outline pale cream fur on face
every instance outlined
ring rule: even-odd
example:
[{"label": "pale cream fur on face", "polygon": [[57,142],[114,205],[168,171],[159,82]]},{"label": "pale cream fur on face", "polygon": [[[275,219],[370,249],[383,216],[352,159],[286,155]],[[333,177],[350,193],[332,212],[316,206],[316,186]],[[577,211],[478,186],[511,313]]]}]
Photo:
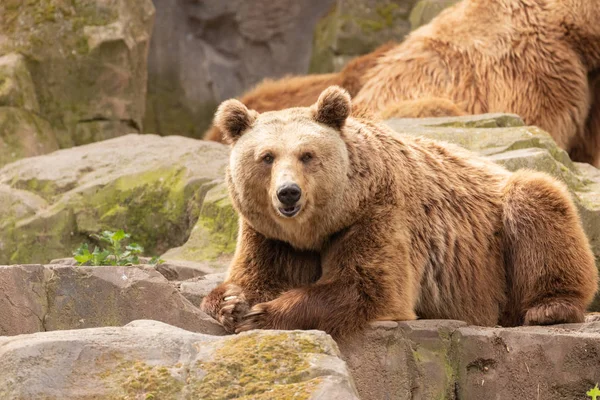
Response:
[{"label": "pale cream fur on face", "polygon": [[[290,236],[290,242],[298,242],[295,237],[307,238],[304,231],[335,216],[335,208],[340,207],[343,200],[349,163],[347,150],[339,131],[315,122],[310,124],[306,123],[306,110],[300,110],[296,113],[287,114],[285,118],[280,115],[269,113],[262,114],[245,133],[241,136],[232,149],[229,168],[230,178],[237,193],[240,210],[256,227],[261,226],[261,231],[272,232],[273,236],[280,235],[284,231],[286,236]],[[277,197],[277,191],[283,184],[294,183],[300,187],[302,193],[299,202],[301,209],[293,218],[285,217],[278,211],[282,205]],[[271,164],[265,163],[264,158],[268,155],[274,158]]]}]

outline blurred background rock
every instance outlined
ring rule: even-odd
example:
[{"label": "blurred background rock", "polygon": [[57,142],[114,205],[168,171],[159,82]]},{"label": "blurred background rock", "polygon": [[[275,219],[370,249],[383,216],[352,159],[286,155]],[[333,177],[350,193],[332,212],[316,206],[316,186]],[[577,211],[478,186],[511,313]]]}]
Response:
[{"label": "blurred background rock", "polygon": [[208,126],[217,104],[226,99],[237,96],[267,77],[276,78],[291,74],[322,73],[340,70],[345,63],[357,56],[374,50],[377,46],[390,40],[401,41],[411,30],[428,22],[443,9],[458,0],[259,0],[250,2],[241,0],[154,0],[157,16],[151,41],[148,65],[148,93],[144,129],[148,132],[162,134],[177,134],[200,138]]}]

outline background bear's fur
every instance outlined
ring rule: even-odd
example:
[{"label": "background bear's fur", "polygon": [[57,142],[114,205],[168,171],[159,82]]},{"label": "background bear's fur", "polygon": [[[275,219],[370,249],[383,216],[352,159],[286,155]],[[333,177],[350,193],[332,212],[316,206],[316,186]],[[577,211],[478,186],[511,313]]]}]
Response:
[{"label": "background bear's fur", "polygon": [[[323,90],[332,85],[338,85],[346,89],[352,96],[356,95],[365,82],[367,71],[375,66],[378,58],[396,44],[390,42],[378,47],[375,51],[353,59],[338,73],[286,77],[278,80],[267,79],[241,96],[240,101],[249,108],[258,112],[262,112],[280,110],[292,107],[306,107],[315,103],[318,97]],[[213,123],[205,134],[203,139],[212,141],[223,142],[222,133]]]},{"label": "background bear's fur", "polygon": [[[598,273],[576,209],[564,185],[547,175],[531,171],[508,172],[504,168],[453,145],[395,134],[387,127],[351,117],[350,95],[335,86],[323,92],[315,106],[257,114],[234,99],[221,104],[214,120],[233,145],[227,175],[230,195],[240,215],[240,229],[236,251],[227,280],[202,301],[202,309],[217,318],[230,332],[258,328],[283,329],[320,329],[339,337],[355,331],[371,320],[405,320],[417,317],[459,319],[479,325],[549,324],[563,322],[581,322],[597,288]],[[292,182],[302,190],[292,218],[284,215],[278,198],[279,188]]]},{"label": "background bear's fur", "polygon": [[585,126],[590,110],[591,93],[588,82],[588,73],[600,69],[600,5],[597,1],[579,0],[465,0],[442,12],[429,24],[411,33],[404,42],[379,58],[376,66],[367,72],[369,78],[354,102],[369,107],[375,112],[382,112],[399,102],[434,97],[451,100],[467,113],[507,112],[519,114],[527,124],[539,126],[550,133],[560,147],[568,151],[574,160],[599,165],[598,132],[587,134]]}]

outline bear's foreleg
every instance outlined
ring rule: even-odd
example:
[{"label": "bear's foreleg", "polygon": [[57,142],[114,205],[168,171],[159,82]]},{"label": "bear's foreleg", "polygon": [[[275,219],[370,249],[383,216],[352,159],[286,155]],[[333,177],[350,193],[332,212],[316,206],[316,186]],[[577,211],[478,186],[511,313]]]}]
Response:
[{"label": "bear's foreleg", "polygon": [[228,276],[225,282],[213,289],[209,295],[204,298],[200,307],[205,312],[221,323],[227,332],[232,333],[253,304],[270,301],[291,288],[308,284],[316,281],[320,275],[320,262],[318,254],[314,253],[296,251],[290,246],[282,242],[267,239],[242,221],[235,254],[228,271]]},{"label": "bear's foreleg", "polygon": [[359,331],[367,322],[380,319],[412,320],[416,318],[414,311],[415,296],[412,268],[408,265],[405,241],[396,231],[389,214],[385,212],[384,223],[376,215],[368,222],[354,225],[334,240],[322,253],[321,257],[323,276],[314,284],[290,290],[273,300],[255,305],[235,332],[257,329],[320,329],[337,338]]},{"label": "bear's foreleg", "polygon": [[504,190],[503,221],[505,236],[507,279],[509,286],[509,302],[502,325],[538,325],[583,322],[585,310],[590,303],[597,289],[598,273],[595,264],[594,257],[583,229],[576,209],[566,188],[548,176],[538,172],[522,170],[514,173],[507,183]]}]

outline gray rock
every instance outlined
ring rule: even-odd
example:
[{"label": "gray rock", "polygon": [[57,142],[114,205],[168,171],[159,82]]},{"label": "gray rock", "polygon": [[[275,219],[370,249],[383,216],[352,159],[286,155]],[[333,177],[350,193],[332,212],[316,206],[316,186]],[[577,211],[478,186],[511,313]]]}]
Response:
[{"label": "gray rock", "polygon": [[194,333],[154,321],[135,321],[121,328],[101,328],[32,334],[0,339],[0,395],[1,399],[34,398],[58,398],[66,400],[88,398],[198,399],[255,398],[358,399],[353,382],[334,342],[329,336],[317,331],[300,332],[254,331],[231,337],[217,337]]},{"label": "gray rock", "polygon": [[[198,218],[205,197],[211,197],[211,190],[222,182],[228,155],[227,147],[219,144],[172,136],[165,138],[154,135],[128,135],[119,138],[60,151],[47,155],[18,161],[0,168],[0,196],[14,199],[27,198],[28,204],[38,204],[36,211],[25,205],[20,212],[16,203],[8,211],[0,210],[0,244],[0,264],[16,263],[47,262],[52,259],[71,255],[74,249],[84,242],[93,243],[88,235],[105,230],[123,229],[132,235],[132,239],[144,247],[148,256],[156,255],[185,242]],[[210,228],[211,216],[204,214],[203,220]],[[216,258],[220,256],[218,247],[210,253]],[[214,225],[215,230],[222,225]]]},{"label": "gray rock", "polygon": [[424,398],[469,399],[497,398],[502,399],[540,398],[581,399],[595,384],[600,376],[598,357],[600,353],[600,323],[561,325],[549,327],[489,328],[468,326],[459,321],[420,320],[409,322],[377,322],[364,334],[350,341],[339,343],[343,358],[347,361],[362,400],[387,398],[402,399]]},{"label": "gray rock", "polygon": [[[0,2],[0,78],[7,78],[8,85],[0,90],[0,105],[14,107],[30,112],[34,112],[52,128],[44,127],[38,134],[39,138],[52,136],[54,131],[59,146],[63,148],[109,138],[132,132],[141,132],[144,112],[147,78],[147,56],[154,17],[154,9],[151,0],[132,1],[124,0],[105,1],[83,0],[75,2],[59,1],[29,1],[7,0]],[[16,68],[7,68],[7,56]],[[17,52],[21,61],[14,59]],[[34,155],[23,153],[22,157]]]},{"label": "gray rock", "polygon": [[42,331],[73,329],[107,326],[121,326],[137,319],[151,319],[165,322],[192,331],[221,335],[225,332],[218,323],[203,313],[183,296],[159,273],[151,267],[82,267],[63,265],[17,265],[0,267],[0,335],[12,335]]},{"label": "gray rock", "polygon": [[204,298],[217,286],[225,280],[226,273],[216,273],[203,276],[204,277],[177,283],[176,287],[184,297],[188,299],[193,305],[199,306]]},{"label": "gray rock", "polygon": [[242,0],[216,1],[188,1],[154,0],[158,16],[154,29],[150,50],[148,66],[149,81],[146,117],[144,121],[146,131],[163,134],[176,134],[195,137],[200,137],[208,126],[217,104],[226,99],[237,96],[266,77],[278,78],[288,74],[304,74],[308,70],[312,46],[313,31],[317,22],[325,13],[333,0],[281,0],[277,1],[259,0],[249,2]]}]

